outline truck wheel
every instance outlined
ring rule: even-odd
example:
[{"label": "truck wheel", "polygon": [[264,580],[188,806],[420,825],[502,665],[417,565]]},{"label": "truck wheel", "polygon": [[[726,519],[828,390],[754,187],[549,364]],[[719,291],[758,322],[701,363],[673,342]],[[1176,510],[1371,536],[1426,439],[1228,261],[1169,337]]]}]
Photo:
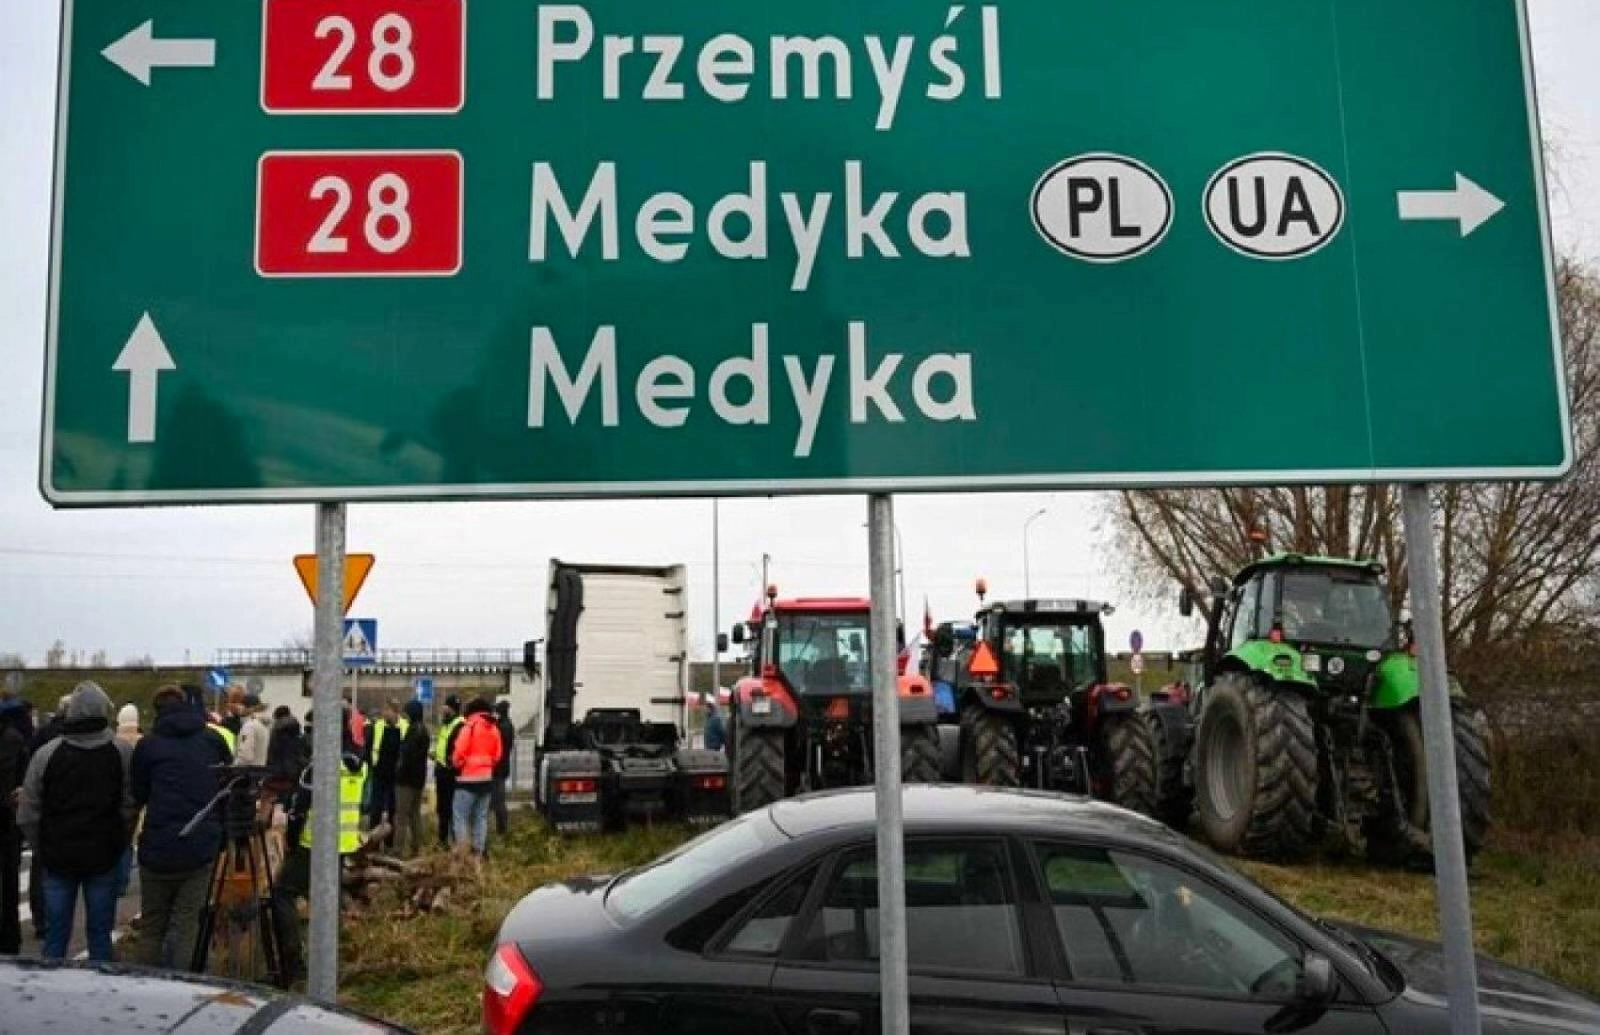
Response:
[{"label": "truck wheel", "polygon": [[[1409,708],[1383,716],[1378,721],[1389,739],[1393,768],[1392,781],[1386,771],[1381,776],[1387,792],[1380,796],[1384,812],[1370,822],[1367,834],[1368,858],[1377,864],[1432,868],[1431,822],[1424,739],[1419,710]],[[1468,864],[1482,846],[1489,825],[1490,765],[1482,713],[1451,709],[1464,848]]]},{"label": "truck wheel", "polygon": [[1098,775],[1094,788],[1096,795],[1130,810],[1153,816],[1156,808],[1156,756],[1149,728],[1133,713],[1105,717],[1102,721],[1097,763]]},{"label": "truck wheel", "polygon": [[962,742],[962,779],[964,783],[1006,787],[1018,787],[1020,780],[1020,760],[1015,728],[1007,717],[974,702],[966,705],[961,712]]},{"label": "truck wheel", "polygon": [[940,782],[940,744],[936,727],[932,725],[903,726],[901,730],[902,756],[901,770],[903,782],[931,784]]},{"label": "truck wheel", "polygon": [[740,729],[735,754],[735,811],[740,814],[762,808],[784,798],[785,784],[784,735],[781,729]]},{"label": "truck wheel", "polygon": [[1305,699],[1293,691],[1267,689],[1256,677],[1227,672],[1210,688],[1197,735],[1195,767],[1200,824],[1207,840],[1221,851],[1264,857],[1290,857],[1304,852],[1310,844],[1317,789],[1317,753],[1314,728]]},{"label": "truck wheel", "polygon": [[1141,717],[1149,729],[1155,754],[1156,774],[1156,801],[1154,817],[1179,831],[1187,826],[1193,809],[1194,790],[1183,781],[1183,769],[1186,753],[1184,745],[1171,743],[1174,735],[1160,714],[1147,710]]}]

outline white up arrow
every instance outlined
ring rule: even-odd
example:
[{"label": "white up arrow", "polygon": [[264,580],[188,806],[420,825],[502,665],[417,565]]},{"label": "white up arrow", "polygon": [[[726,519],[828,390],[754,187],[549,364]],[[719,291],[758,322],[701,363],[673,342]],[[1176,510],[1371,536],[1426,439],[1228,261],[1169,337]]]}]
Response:
[{"label": "white up arrow", "polygon": [[114,371],[129,373],[128,443],[153,443],[156,439],[156,423],[158,380],[159,372],[175,370],[176,364],[147,312],[141,318],[113,366]]},{"label": "white up arrow", "polygon": [[216,41],[208,39],[159,39],[154,36],[153,21],[147,20],[101,52],[105,58],[147,87],[151,84],[151,69],[159,67],[176,68],[180,67],[205,68],[214,67],[216,58]]},{"label": "white up arrow", "polygon": [[1504,202],[1458,172],[1455,177],[1456,188],[1446,191],[1402,191],[1398,193],[1399,212],[1401,220],[1453,220],[1459,223],[1461,236],[1466,237],[1503,209]]}]

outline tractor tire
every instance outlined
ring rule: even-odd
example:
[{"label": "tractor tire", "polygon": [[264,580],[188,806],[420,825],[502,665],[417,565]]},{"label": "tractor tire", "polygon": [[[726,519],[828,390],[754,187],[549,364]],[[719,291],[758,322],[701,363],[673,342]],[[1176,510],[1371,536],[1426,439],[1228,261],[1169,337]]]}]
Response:
[{"label": "tractor tire", "polygon": [[[1426,770],[1425,743],[1419,710],[1409,708],[1382,717],[1378,722],[1390,739],[1394,764],[1394,793],[1382,796],[1386,803],[1393,802],[1396,808],[1368,823],[1367,852],[1370,862],[1424,870],[1432,868],[1431,816]],[[1483,714],[1452,708],[1452,718],[1464,851],[1469,865],[1483,845],[1489,824],[1490,765]]]},{"label": "tractor tire", "polygon": [[1137,713],[1127,713],[1103,718],[1097,749],[1096,767],[1099,771],[1094,788],[1096,795],[1124,808],[1149,816],[1154,816],[1157,803],[1157,758],[1150,730]]},{"label": "tractor tire", "polygon": [[1193,810],[1195,793],[1193,788],[1184,782],[1183,770],[1186,753],[1180,745],[1169,744],[1169,738],[1173,736],[1162,716],[1148,710],[1140,716],[1149,729],[1155,754],[1156,778],[1154,818],[1181,832],[1187,827]]},{"label": "tractor tire", "polygon": [[786,782],[784,731],[780,729],[740,730],[734,758],[734,812],[741,814],[768,806],[784,797]]},{"label": "tractor tire", "polygon": [[1015,727],[1007,717],[974,702],[966,705],[961,711],[962,747],[962,783],[1015,788],[1020,782],[1020,758]]},{"label": "tractor tire", "polygon": [[1318,777],[1318,761],[1314,727],[1306,700],[1294,691],[1269,689],[1255,676],[1227,672],[1210,688],[1196,739],[1195,774],[1200,825],[1206,839],[1219,850],[1248,856],[1281,859],[1301,855],[1311,846]]},{"label": "tractor tire", "polygon": [[932,784],[940,782],[941,749],[936,727],[932,725],[902,726],[901,733],[901,772],[903,784],[915,783]]}]

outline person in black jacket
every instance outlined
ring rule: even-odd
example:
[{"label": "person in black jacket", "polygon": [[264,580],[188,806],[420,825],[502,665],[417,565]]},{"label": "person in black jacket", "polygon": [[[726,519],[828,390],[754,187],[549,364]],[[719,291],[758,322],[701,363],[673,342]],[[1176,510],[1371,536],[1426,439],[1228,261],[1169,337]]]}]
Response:
[{"label": "person in black jacket", "polygon": [[501,700],[495,704],[496,724],[502,743],[501,759],[494,768],[491,795],[491,806],[498,836],[504,837],[508,831],[509,817],[506,794],[516,736],[515,728],[509,717],[509,701]]},{"label": "person in black jacket", "polygon": [[310,764],[310,745],[302,730],[301,725],[287,706],[279,706],[273,713],[272,732],[268,742],[267,764],[270,774],[268,780],[270,789],[279,796],[285,798],[293,792],[305,767]]},{"label": "person in black jacket", "polygon": [[[142,919],[135,963],[189,969],[215,859],[223,842],[223,810],[219,807],[185,837],[179,831],[207,806],[219,788],[220,768],[228,765],[231,757],[221,736],[207,725],[206,716],[187,702],[181,688],[168,685],[157,691],[154,701],[157,716],[154,728],[135,747],[130,768],[134,802],[146,811],[138,851]],[[165,958],[169,940],[173,959]]]},{"label": "person in black jacket", "polygon": [[27,763],[27,740],[19,727],[27,713],[18,700],[0,701],[0,955],[16,955],[21,948],[20,896],[21,833],[17,825],[13,797],[22,785]]},{"label": "person in black jacket", "polygon": [[[386,821],[393,822],[396,808],[396,777],[405,723],[401,720],[398,706],[393,700],[385,702],[380,715],[370,724],[366,747],[371,768],[368,783],[368,830],[375,829]],[[390,839],[386,837],[379,841],[380,846],[388,844]]]},{"label": "person in black jacket", "polygon": [[129,760],[133,750],[114,737],[111,726],[114,705],[101,687],[86,681],[75,689],[62,713],[61,735],[41,748],[29,761],[18,809],[18,821],[35,848],[35,880],[42,872],[45,904],[45,959],[62,959],[66,954],[80,892],[84,900],[89,959],[98,963],[112,960],[112,931],[123,873],[121,865],[135,814],[129,783]]},{"label": "person in black jacket", "polygon": [[430,743],[429,732],[423,720],[424,709],[419,701],[407,701],[404,709],[408,724],[400,744],[395,779],[396,797],[395,818],[396,834],[395,841],[397,852],[404,858],[411,858],[421,850],[421,801],[427,778]]}]

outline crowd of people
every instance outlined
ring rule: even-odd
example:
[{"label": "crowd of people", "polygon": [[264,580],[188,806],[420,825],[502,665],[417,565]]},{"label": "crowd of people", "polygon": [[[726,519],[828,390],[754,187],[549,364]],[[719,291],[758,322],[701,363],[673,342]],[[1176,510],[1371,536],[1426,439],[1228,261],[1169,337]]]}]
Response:
[{"label": "crowd of people", "polygon": [[[290,973],[302,971],[297,900],[308,896],[316,795],[311,776],[313,713],[306,713],[304,727],[286,706],[270,712],[254,694],[231,690],[218,711],[207,711],[204,692],[196,686],[163,685],[152,698],[153,721],[147,726],[132,703],[118,710],[101,686],[85,681],[60,700],[56,711],[35,727],[32,705],[13,693],[0,694],[0,954],[17,954],[22,944],[19,877],[23,845],[31,846],[30,913],[45,958],[65,957],[81,897],[89,959],[110,961],[117,906],[138,867],[140,920],[133,962],[188,970],[226,835],[225,810],[209,808],[224,783],[246,772],[260,789],[261,826],[283,830],[284,853],[276,876],[273,903],[279,944]],[[348,856],[370,841],[405,858],[425,848],[423,812],[429,770],[433,772],[438,846],[484,857],[488,850],[491,822],[502,837],[510,826],[506,798],[515,733],[506,701],[445,699],[438,728],[430,731],[420,702],[390,703],[367,715],[345,703],[340,721],[339,853]]]}]

